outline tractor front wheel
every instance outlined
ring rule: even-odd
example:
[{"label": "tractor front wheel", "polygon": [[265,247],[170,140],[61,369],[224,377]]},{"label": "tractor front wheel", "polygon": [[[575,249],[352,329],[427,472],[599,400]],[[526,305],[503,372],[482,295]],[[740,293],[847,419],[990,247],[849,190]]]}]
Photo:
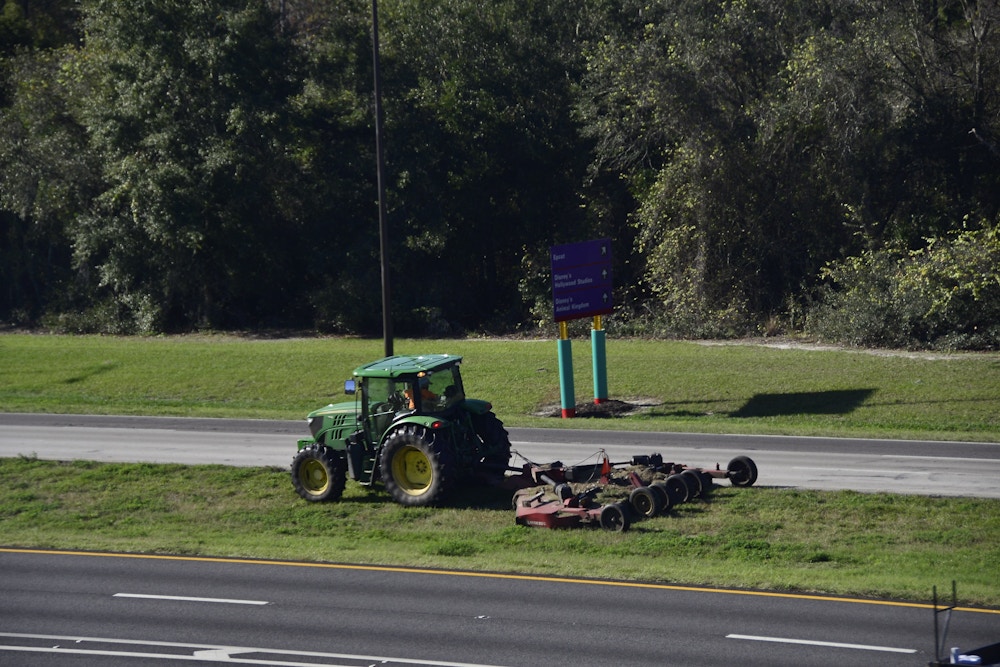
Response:
[{"label": "tractor front wheel", "polygon": [[290,469],[293,486],[301,497],[311,502],[334,501],[341,497],[346,485],[346,461],[332,452],[328,447],[316,443],[301,448],[294,458]]},{"label": "tractor front wheel", "polygon": [[388,436],[382,449],[380,459],[381,477],[387,491],[397,503],[408,506],[425,506],[434,504],[445,496],[449,487],[454,466],[449,450],[440,444],[422,427],[408,425],[396,430]]}]

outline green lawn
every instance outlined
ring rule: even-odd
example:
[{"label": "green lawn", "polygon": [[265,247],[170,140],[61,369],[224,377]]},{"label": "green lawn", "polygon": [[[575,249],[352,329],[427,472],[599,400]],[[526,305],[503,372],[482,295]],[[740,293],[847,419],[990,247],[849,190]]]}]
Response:
[{"label": "green lawn", "polygon": [[[515,526],[508,495],[471,492],[446,508],[405,508],[389,503],[384,492],[350,483],[341,503],[309,504],[294,493],[286,470],[139,464],[60,463],[21,458],[0,460],[0,544],[11,546],[371,563],[610,578],[928,600],[932,585],[946,591],[955,578],[962,603],[1000,607],[1000,500],[721,487],[706,500],[678,506],[670,516],[640,522],[624,535],[597,530],[550,531]],[[644,413],[615,419],[543,417],[559,407],[559,383],[555,340],[396,340],[397,353],[446,352],[465,356],[463,375],[470,396],[489,399],[507,426],[529,426],[1000,441],[1000,354],[914,355],[637,340],[608,340],[608,386],[611,399],[652,404]],[[223,335],[144,338],[88,337],[0,334],[0,411],[301,419],[308,411],[339,398],[352,369],[381,355],[382,341],[338,338],[260,340]],[[573,341],[578,404],[592,400],[589,339]]]},{"label": "green lawn", "polygon": [[[500,418],[509,426],[785,434],[1000,441],[1000,354],[961,354],[926,357],[812,349],[783,349],[754,345],[721,345],[641,340],[609,340],[606,347],[609,399],[656,404],[641,414],[618,419],[562,419],[537,415],[545,408],[559,408],[559,375],[555,340],[397,340],[396,353],[445,352],[462,355],[467,394],[492,401]],[[382,356],[382,341],[342,338],[252,339],[218,335],[150,338],[86,337],[0,334],[0,411],[164,415],[300,419],[311,410],[342,397],[343,382],[357,365]],[[576,399],[581,405],[593,401],[590,343],[586,338],[573,341]]]},{"label": "green lawn", "polygon": [[955,579],[962,603],[1000,607],[1000,501],[719,486],[708,498],[677,506],[669,515],[638,522],[622,534],[595,529],[553,530],[515,526],[509,494],[475,489],[444,508],[406,508],[392,503],[383,491],[350,483],[341,502],[318,504],[303,502],[292,490],[286,469],[76,462],[58,463],[27,458],[0,459],[0,543],[9,546],[397,565],[825,593],[928,601],[932,585],[946,591]]}]

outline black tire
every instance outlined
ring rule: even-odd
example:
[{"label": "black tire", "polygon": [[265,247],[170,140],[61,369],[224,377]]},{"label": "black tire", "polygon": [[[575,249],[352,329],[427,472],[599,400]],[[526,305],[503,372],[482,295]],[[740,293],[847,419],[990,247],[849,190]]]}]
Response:
[{"label": "black tire", "polygon": [[750,487],[756,482],[758,474],[757,468],[753,460],[745,456],[737,456],[728,463],[727,470],[727,476],[733,486],[744,487]]},{"label": "black tire", "polygon": [[624,532],[628,530],[631,524],[629,513],[625,506],[620,503],[614,503],[604,506],[601,510],[599,520],[601,527],[606,530],[616,532]]},{"label": "black tire", "polygon": [[673,505],[673,501],[666,483],[662,481],[655,481],[650,484],[650,489],[660,497],[661,506],[660,513],[665,514],[670,511]]},{"label": "black tire", "polygon": [[472,416],[473,426],[483,445],[481,452],[483,462],[506,468],[510,460],[512,446],[509,439],[509,435],[502,423],[493,412],[488,412],[481,415]]},{"label": "black tire", "polygon": [[700,497],[703,495],[704,490],[701,476],[696,470],[685,470],[679,475],[688,482],[688,484],[691,489],[689,500]]},{"label": "black tire", "polygon": [[651,489],[647,486],[634,488],[631,492],[629,498],[629,503],[637,515],[647,518],[655,517],[662,510],[662,503],[658,495]]},{"label": "black tire", "polygon": [[714,477],[707,472],[701,471],[700,470],[699,475],[702,481],[702,495],[703,497],[709,494],[714,488]]},{"label": "black tire", "polygon": [[294,458],[290,470],[293,486],[298,494],[307,501],[313,502],[334,501],[340,499],[346,486],[346,476],[347,466],[344,458],[335,454],[330,448],[319,444],[311,444],[301,449]]},{"label": "black tire", "polygon": [[691,495],[692,491],[687,480],[679,474],[674,474],[667,477],[665,481],[669,491],[672,495],[673,505],[676,505],[684,503],[691,499]]},{"label": "black tire", "polygon": [[380,465],[381,477],[387,491],[397,503],[407,506],[427,506],[437,503],[445,497],[451,486],[454,466],[453,457],[448,447],[440,443],[424,428],[410,424],[394,430],[386,439],[380,454]]}]

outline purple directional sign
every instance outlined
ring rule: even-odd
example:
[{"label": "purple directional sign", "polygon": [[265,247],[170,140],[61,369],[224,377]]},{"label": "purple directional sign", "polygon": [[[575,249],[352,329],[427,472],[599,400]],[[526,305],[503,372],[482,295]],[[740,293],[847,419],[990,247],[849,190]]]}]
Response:
[{"label": "purple directional sign", "polygon": [[610,313],[613,309],[612,296],[611,239],[599,239],[579,243],[560,245],[551,247],[551,254],[554,318],[557,322]]}]

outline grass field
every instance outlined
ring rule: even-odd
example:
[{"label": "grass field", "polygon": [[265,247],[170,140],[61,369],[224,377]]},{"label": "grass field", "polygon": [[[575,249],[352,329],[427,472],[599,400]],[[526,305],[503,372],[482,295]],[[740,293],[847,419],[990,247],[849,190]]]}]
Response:
[{"label": "grass field", "polygon": [[441,508],[405,508],[391,502],[383,491],[350,483],[340,503],[308,504],[293,493],[287,471],[275,469],[136,464],[60,463],[20,458],[0,460],[0,522],[3,544],[10,546],[379,564],[813,592],[928,601],[933,584],[946,591],[956,579],[962,603],[1000,607],[1000,501],[719,486],[707,499],[678,505],[669,515],[638,522],[625,534],[589,529],[555,531],[515,526],[509,495],[484,489],[463,495],[461,502]]},{"label": "grass field", "polygon": [[[275,469],[0,459],[0,544],[14,546],[390,564],[819,592],[927,601],[932,585],[945,590],[955,578],[962,603],[1000,607],[1000,500],[721,487],[706,500],[679,506],[671,515],[641,522],[624,535],[595,530],[553,531],[515,527],[508,496],[478,491],[445,508],[404,508],[388,502],[384,492],[349,483],[343,502],[316,505],[304,502],[292,490],[287,471]],[[399,340],[397,353],[448,352],[465,356],[463,371],[469,395],[490,399],[506,425],[1000,441],[1000,354],[969,354],[926,357],[842,351],[633,340],[607,341],[610,398],[653,404],[645,413],[622,418],[565,420],[537,415],[560,402],[555,341],[491,340],[425,341]],[[352,368],[381,355],[382,341],[331,338],[259,340],[226,336],[143,338],[43,336],[0,334],[0,411],[165,415],[301,419],[307,411],[338,398]],[[574,341],[577,401],[591,400],[589,340]]]},{"label": "grass field", "polygon": [[[640,340],[609,340],[607,346],[609,399],[654,404],[642,413],[624,418],[566,420],[538,415],[546,406],[558,414],[560,386],[555,340],[397,340],[396,353],[447,352],[464,356],[463,372],[468,396],[491,400],[499,417],[509,426],[784,434],[994,441],[1000,440],[1000,354],[964,354],[928,356],[882,355],[859,351],[775,348],[758,345],[722,345]],[[336,338],[256,340],[229,336],[138,338],[9,335],[0,335],[0,411],[163,415],[300,419],[312,409],[342,398],[343,382],[355,367],[382,355],[382,341]],[[573,352],[577,403],[593,402],[590,340],[574,340]]]}]

